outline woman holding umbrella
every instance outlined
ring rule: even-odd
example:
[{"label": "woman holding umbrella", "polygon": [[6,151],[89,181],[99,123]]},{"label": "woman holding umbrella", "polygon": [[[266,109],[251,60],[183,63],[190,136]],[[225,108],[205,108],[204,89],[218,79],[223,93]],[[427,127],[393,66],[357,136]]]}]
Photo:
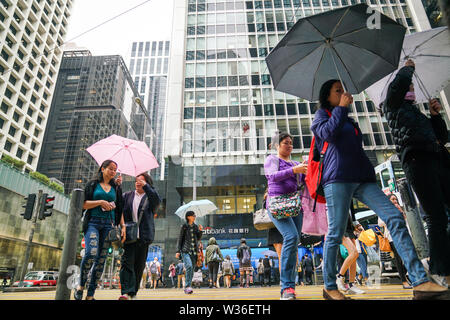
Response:
[{"label": "woman holding umbrella", "polygon": [[186,272],[186,283],[184,293],[189,294],[193,293],[191,286],[193,274],[194,267],[197,261],[198,243],[202,237],[202,233],[203,227],[195,224],[196,214],[192,211],[187,211],[185,215],[186,221],[181,227],[179,236],[178,240],[176,258],[178,259],[182,259],[185,266]]},{"label": "woman holding umbrella", "polygon": [[139,222],[138,229],[137,240],[132,243],[125,243],[120,272],[121,292],[120,300],[134,300],[139,289],[139,285],[145,268],[149,245],[153,242],[155,234],[154,219],[155,211],[161,201],[157,192],[153,187],[153,181],[148,173],[142,173],[135,178],[135,190],[127,192],[123,195],[124,201],[124,208],[121,221],[122,229],[125,229],[125,223],[134,222]]},{"label": "woman holding umbrella", "polygon": [[406,176],[413,188],[426,214],[425,219],[429,227],[430,265],[431,274],[446,277],[446,281],[450,284],[450,239],[447,230],[448,218],[445,206],[450,207],[450,188],[448,184],[450,180],[450,155],[445,146],[448,140],[448,131],[444,120],[440,114],[441,104],[435,99],[431,99],[429,103],[430,117],[425,116],[415,105],[415,94],[412,79],[416,65],[410,58],[398,72],[395,78],[390,84],[382,108],[391,129],[397,152]]},{"label": "woman holding umbrella", "polygon": [[321,182],[323,186],[328,209],[328,233],[326,237],[324,248],[324,286],[323,295],[325,299],[336,300],[348,299],[338,289],[336,283],[336,264],[338,249],[345,231],[351,203],[353,197],[364,203],[376,213],[386,224],[391,232],[394,243],[408,271],[413,286],[414,299],[438,299],[447,297],[447,289],[429,281],[422,264],[417,255],[412,241],[401,213],[389,200],[377,185],[373,167],[362,147],[362,134],[357,123],[348,117],[348,107],[354,99],[348,92],[344,92],[342,84],[339,80],[329,80],[323,84],[320,90],[319,107],[315,114],[311,129],[314,135],[320,151],[324,142],[328,141],[328,148],[324,157],[322,178]]},{"label": "woman holding umbrella", "polygon": [[[97,280],[101,278],[103,271],[110,242],[106,240],[108,234],[114,225],[119,225],[122,213],[123,203],[122,192],[120,186],[122,179],[121,175],[114,181],[117,169],[117,164],[111,160],[105,160],[100,167],[96,177],[92,180],[88,182],[85,188],[85,199],[83,209],[87,210],[83,222],[83,230],[86,246],[86,251],[80,266],[81,271],[80,282],[74,293],[74,297],[77,301],[82,299],[84,287],[87,281],[88,275],[91,269],[92,269],[86,300],[92,300],[97,286]],[[122,228],[122,238],[125,234],[125,230]]]}]

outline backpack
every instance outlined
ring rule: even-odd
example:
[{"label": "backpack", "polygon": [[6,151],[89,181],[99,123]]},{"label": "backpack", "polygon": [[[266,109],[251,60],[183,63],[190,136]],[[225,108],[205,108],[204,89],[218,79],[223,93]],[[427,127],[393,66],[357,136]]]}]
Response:
[{"label": "backpack", "polygon": [[231,263],[231,261],[229,260],[225,260],[222,265],[223,271],[224,273],[229,274],[232,272]]},{"label": "backpack", "polygon": [[157,267],[155,262],[152,262],[150,265],[150,273],[152,274],[156,274],[157,272]]},{"label": "backpack", "polygon": [[[325,153],[328,147],[328,142],[325,140],[322,149],[320,152],[315,142],[315,137],[313,136],[311,144],[310,149],[308,160],[307,172],[305,180],[310,195],[314,200],[313,212],[315,212],[316,206],[316,202],[322,203],[326,203],[323,187],[321,184],[323,168],[323,162]],[[331,117],[331,112],[325,109],[329,117]]]},{"label": "backpack", "polygon": [[260,263],[259,264],[257,270],[258,274],[260,274],[264,273],[264,269],[265,269],[263,262],[262,262]]},{"label": "backpack", "polygon": [[248,247],[244,247],[243,250],[242,264],[249,264],[250,262],[250,254],[249,249]]}]

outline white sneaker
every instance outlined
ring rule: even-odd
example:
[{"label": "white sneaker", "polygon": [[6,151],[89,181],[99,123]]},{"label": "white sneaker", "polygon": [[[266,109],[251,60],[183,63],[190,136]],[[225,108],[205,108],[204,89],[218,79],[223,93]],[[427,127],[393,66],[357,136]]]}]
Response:
[{"label": "white sneaker", "polygon": [[337,277],[336,279],[336,283],[338,287],[339,290],[344,291],[344,292],[348,290],[348,289],[345,284],[345,278],[340,276],[339,275],[338,273],[336,276]]},{"label": "white sneaker", "polygon": [[349,288],[347,292],[349,294],[365,294],[365,291],[364,291],[359,288],[358,288],[356,284],[352,284]]}]

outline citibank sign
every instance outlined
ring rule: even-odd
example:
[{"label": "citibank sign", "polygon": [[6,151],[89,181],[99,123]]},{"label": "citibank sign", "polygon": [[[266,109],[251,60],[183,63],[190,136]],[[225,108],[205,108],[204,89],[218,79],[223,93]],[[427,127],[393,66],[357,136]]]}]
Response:
[{"label": "citibank sign", "polygon": [[250,230],[248,229],[250,228],[217,228],[205,227],[203,231],[203,234],[206,235],[213,235],[232,234],[234,235],[239,234],[248,234]]}]

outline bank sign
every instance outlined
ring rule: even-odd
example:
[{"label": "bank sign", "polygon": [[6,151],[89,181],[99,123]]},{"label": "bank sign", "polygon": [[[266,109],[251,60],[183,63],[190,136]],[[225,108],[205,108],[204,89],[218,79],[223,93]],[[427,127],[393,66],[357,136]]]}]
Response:
[{"label": "bank sign", "polygon": [[215,237],[217,239],[238,239],[243,237],[254,238],[267,237],[267,230],[259,231],[254,228],[253,223],[253,214],[223,214],[221,215],[210,215],[208,221],[203,226],[203,236]]}]

